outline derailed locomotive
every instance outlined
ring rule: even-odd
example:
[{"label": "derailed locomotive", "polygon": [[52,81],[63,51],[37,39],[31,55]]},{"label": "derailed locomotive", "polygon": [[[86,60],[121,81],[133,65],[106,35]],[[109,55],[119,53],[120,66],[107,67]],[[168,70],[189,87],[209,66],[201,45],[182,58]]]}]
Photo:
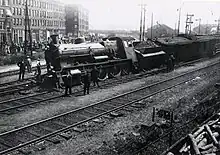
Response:
[{"label": "derailed locomotive", "polygon": [[[197,59],[203,57],[211,56],[215,54],[220,40],[218,36],[202,36],[182,35],[178,35],[180,36],[172,37],[158,38],[154,40],[148,39],[147,41],[141,42],[135,41],[135,39],[131,37],[112,37],[108,38],[104,41],[97,43],[89,43],[77,40],[76,44],[61,44],[54,50],[56,48],[50,48],[52,49],[45,52],[45,57],[47,64],[54,66],[55,70],[59,72],[66,70],[70,70],[74,74],[81,74],[82,69],[90,69],[95,65],[101,71],[100,78],[106,78],[106,76],[113,76],[118,75],[124,73],[134,72],[138,72],[142,70],[148,70],[152,68],[159,67],[166,64],[166,60],[170,55],[174,55],[177,63],[179,62],[192,60]],[[54,46],[56,47],[56,42]],[[55,41],[54,37],[52,37]]]}]

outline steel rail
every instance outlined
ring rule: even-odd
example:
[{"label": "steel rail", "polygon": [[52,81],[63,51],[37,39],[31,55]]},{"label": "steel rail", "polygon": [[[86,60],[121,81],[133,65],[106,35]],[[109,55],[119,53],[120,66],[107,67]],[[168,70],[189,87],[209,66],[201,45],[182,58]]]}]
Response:
[{"label": "steel rail", "polygon": [[[129,81],[140,79],[148,76],[149,72],[142,72],[144,73],[134,75],[134,76],[124,79],[125,78],[118,79],[108,82],[101,85],[102,87],[104,86],[108,86],[110,84],[111,86],[113,82],[113,84],[120,82],[124,83],[127,82],[131,82]],[[31,105],[39,103],[46,101],[47,101],[62,97],[64,95],[58,95],[60,96],[50,97],[46,98],[48,99],[44,99],[37,101],[33,101],[29,103],[19,105],[15,106],[2,109],[0,109],[0,113],[3,112],[15,109],[20,108]],[[38,96],[42,94],[37,94],[33,96],[32,95],[30,96],[19,98],[11,100],[3,101],[5,102],[0,102],[0,105],[19,100],[24,99],[31,97]],[[192,64],[196,62],[198,62],[202,60],[203,60],[203,58],[201,59],[195,60],[188,62],[183,63],[178,67],[185,65]],[[79,90],[79,91],[73,93],[72,95],[75,95],[79,93],[83,92],[83,90]],[[164,70],[165,69],[167,68],[161,68],[160,71]],[[152,73],[152,71],[149,73],[153,74],[154,72],[154,70]],[[159,71],[156,71],[155,73],[156,74]],[[93,87],[91,90],[94,89]],[[124,81],[125,80],[127,81]]]},{"label": "steel rail", "polygon": [[[157,94],[174,87],[182,84],[188,81],[189,80],[185,80],[185,81],[179,83],[168,87],[159,91],[157,91],[149,95],[143,97],[139,99],[133,101],[126,104],[113,109],[94,116],[74,124],[70,125],[66,127],[55,131],[37,138],[24,143],[19,144],[19,145],[8,149],[0,152],[2,154],[4,154],[18,149],[28,145],[44,139],[52,136],[65,131],[69,129],[84,123],[90,121],[94,119],[102,116],[112,112],[114,111],[121,110],[121,109],[139,101],[143,100]],[[56,116],[53,118],[51,118],[37,122],[27,126],[10,131],[2,134],[0,134],[0,137],[6,135],[6,134],[10,134],[13,132],[19,131],[35,125],[37,125],[44,122],[49,121],[56,118],[64,116],[64,114]],[[75,112],[77,112],[84,109],[92,106],[91,104],[90,106],[81,108],[67,113],[65,115]]]},{"label": "steel rail", "polygon": [[[183,77],[189,75],[187,74],[195,73],[201,70],[215,65],[220,63],[215,63],[208,66],[199,68],[177,76],[164,80],[155,83],[150,85],[139,88],[135,90],[124,93],[108,99],[83,107],[55,116],[52,117],[26,126],[16,129],[6,132],[0,134],[0,138],[7,135],[17,132],[22,131],[30,127],[36,126],[46,122],[52,121],[58,118],[60,118],[66,116],[66,115],[76,113],[89,108],[94,107],[97,105],[103,104],[107,102],[115,99],[120,99],[118,98],[123,97],[129,94],[136,93],[140,91],[166,82],[171,81],[180,77]],[[132,104],[145,99],[162,92],[182,84],[189,80],[190,79],[186,80],[182,80],[182,81],[178,83],[159,90],[145,96],[137,99],[133,99],[127,103],[114,108],[110,110],[103,110],[106,111],[98,114],[95,114],[97,115],[84,119],[86,120],[78,121],[78,122],[63,128],[57,130],[53,132],[46,134],[35,139],[31,140],[27,142],[21,143],[18,145],[2,151],[0,152],[1,154],[13,151],[14,150],[16,150],[20,148],[36,142],[49,137],[57,134],[67,130],[73,127],[89,121],[101,116],[105,115],[114,111],[116,111],[128,106]]]},{"label": "steel rail", "polygon": [[[1,78],[9,76],[16,75],[19,73],[19,69],[15,69],[17,70],[13,70],[6,72],[1,72],[0,74],[0,78]],[[46,69],[46,65],[42,65],[41,68],[42,69]],[[38,68],[36,66],[31,68],[33,69],[32,70],[34,71]]]}]

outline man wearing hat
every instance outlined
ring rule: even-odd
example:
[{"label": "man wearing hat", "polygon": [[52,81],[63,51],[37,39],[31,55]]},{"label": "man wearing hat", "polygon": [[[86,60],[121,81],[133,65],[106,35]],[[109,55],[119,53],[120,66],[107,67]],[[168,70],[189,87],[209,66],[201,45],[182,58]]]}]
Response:
[{"label": "man wearing hat", "polygon": [[25,64],[24,60],[21,61],[17,63],[17,64],[19,68],[19,81],[24,79],[25,69]]},{"label": "man wearing hat", "polygon": [[64,71],[64,75],[63,73],[62,77],[65,87],[65,96],[68,96],[68,91],[70,96],[72,92],[71,88],[72,86],[72,77],[70,71]]}]

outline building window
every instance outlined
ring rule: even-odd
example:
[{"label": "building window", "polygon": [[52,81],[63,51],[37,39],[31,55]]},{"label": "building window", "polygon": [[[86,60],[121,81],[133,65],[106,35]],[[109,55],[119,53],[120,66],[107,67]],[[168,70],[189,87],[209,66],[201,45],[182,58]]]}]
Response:
[{"label": "building window", "polygon": [[0,29],[3,30],[4,28],[4,22],[0,22]]},{"label": "building window", "polygon": [[4,15],[4,10],[2,9],[0,9],[0,17],[3,17]]}]

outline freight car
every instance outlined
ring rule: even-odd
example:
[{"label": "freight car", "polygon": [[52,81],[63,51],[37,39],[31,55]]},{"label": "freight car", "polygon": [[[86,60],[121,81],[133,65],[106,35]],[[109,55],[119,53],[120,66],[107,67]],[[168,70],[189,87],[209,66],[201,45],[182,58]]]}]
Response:
[{"label": "freight car", "polygon": [[159,67],[166,64],[166,61],[170,55],[174,55],[176,63],[184,61],[187,61],[213,55],[216,51],[216,45],[219,44],[219,37],[213,36],[200,36],[184,35],[180,35],[175,37],[170,37],[158,38],[154,40],[148,39],[147,41],[141,42],[135,41],[135,39],[131,37],[112,37],[108,38],[104,41],[97,43],[90,43],[86,42],[82,39],[77,39],[75,44],[62,44],[58,46],[56,45],[57,41],[56,35],[51,37],[55,45],[49,50],[45,51],[45,56],[47,64],[51,64],[58,72],[65,70],[71,70],[73,74],[81,74],[82,69],[88,69],[95,65],[103,72],[100,74],[100,78],[105,78],[108,76],[113,76],[118,75],[123,73],[136,72],[143,70],[147,70],[152,68]]},{"label": "freight car", "polygon": [[182,34],[184,35],[179,35],[178,37],[162,38],[158,38],[156,41],[158,44],[162,46],[164,51],[169,55],[173,54],[176,59],[177,62],[194,60],[203,57],[209,57],[215,54],[216,52],[216,44],[219,43],[219,38],[214,36],[196,36],[188,35]]}]

